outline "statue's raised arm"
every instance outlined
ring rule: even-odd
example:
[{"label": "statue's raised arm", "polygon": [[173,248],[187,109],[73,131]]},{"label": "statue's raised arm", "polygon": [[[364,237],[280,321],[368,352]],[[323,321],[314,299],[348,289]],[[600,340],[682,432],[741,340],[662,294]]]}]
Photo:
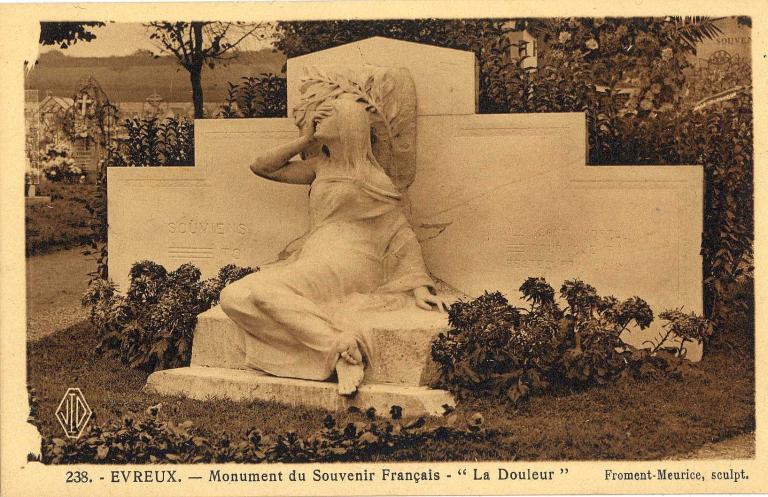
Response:
[{"label": "statue's raised arm", "polygon": [[314,125],[310,124],[303,129],[301,135],[297,139],[259,154],[250,165],[251,171],[258,176],[275,181],[294,184],[311,184],[315,177],[316,158],[300,159],[291,159],[297,155],[302,154],[316,145]]}]

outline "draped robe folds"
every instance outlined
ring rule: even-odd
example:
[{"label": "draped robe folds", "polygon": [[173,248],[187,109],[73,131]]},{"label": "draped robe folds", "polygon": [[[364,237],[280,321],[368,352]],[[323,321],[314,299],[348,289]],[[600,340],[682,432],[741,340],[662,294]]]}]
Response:
[{"label": "draped robe folds", "polygon": [[413,304],[406,294],[419,286],[434,286],[424,263],[420,245],[403,212],[401,197],[386,174],[371,163],[356,167],[332,162],[326,158],[320,160],[310,191],[310,228],[307,234],[294,242],[285,250],[287,257],[227,286],[221,293],[221,308],[244,331],[246,366],[278,376],[323,381],[331,376],[339,356],[337,349],[340,333],[352,333],[368,362],[372,355],[370,340],[365,331],[355,328],[355,313],[370,308],[389,308]]}]

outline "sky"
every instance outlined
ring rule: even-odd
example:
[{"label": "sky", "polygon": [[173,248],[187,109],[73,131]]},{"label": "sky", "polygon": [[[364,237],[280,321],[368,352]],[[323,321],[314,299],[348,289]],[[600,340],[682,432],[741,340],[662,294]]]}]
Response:
[{"label": "sky", "polygon": [[[129,55],[141,49],[157,52],[157,47],[149,38],[146,27],[139,23],[109,23],[103,27],[93,28],[92,31],[97,38],[89,42],[80,41],[65,49],[61,49],[57,46],[41,46],[39,50],[43,53],[57,49],[66,55],[76,57],[104,57]],[[261,41],[254,38],[245,40],[240,46],[241,50],[259,50],[271,46],[268,41]]]}]

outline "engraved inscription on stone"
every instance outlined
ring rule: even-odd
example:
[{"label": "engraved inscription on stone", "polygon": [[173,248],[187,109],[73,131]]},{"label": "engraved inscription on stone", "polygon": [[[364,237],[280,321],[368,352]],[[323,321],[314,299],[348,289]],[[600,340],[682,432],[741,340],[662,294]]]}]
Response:
[{"label": "engraved inscription on stone", "polygon": [[[177,219],[166,223],[167,232],[171,237],[171,242],[167,247],[168,258],[181,262],[185,261],[218,260],[226,261],[243,259],[247,253],[247,235],[252,231],[247,224],[234,221],[222,221],[207,219]],[[244,243],[234,243],[235,239],[242,239]]]},{"label": "engraved inscription on stone", "polygon": [[[612,228],[595,228],[587,230],[588,236],[584,245],[583,234],[566,227],[557,228],[542,228],[536,229],[531,232],[516,231],[509,234],[510,241],[507,245],[505,262],[509,268],[531,269],[536,270],[566,269],[573,265],[575,258],[586,255],[590,256],[603,254],[605,249],[620,251],[627,250],[631,239],[623,230]],[[612,268],[620,268],[624,265],[619,261],[614,261]]]},{"label": "engraved inscription on stone", "polygon": [[221,235],[230,234],[245,235],[249,232],[247,224],[235,222],[224,222],[204,220],[191,219],[189,220],[172,221],[167,224],[169,234],[179,235],[188,234],[214,234]]},{"label": "engraved inscription on stone", "polygon": [[228,244],[217,246],[168,246],[167,251],[168,257],[175,260],[188,261],[204,259],[218,259],[226,261],[230,259],[243,259],[248,253],[247,247],[238,246],[236,247]]}]

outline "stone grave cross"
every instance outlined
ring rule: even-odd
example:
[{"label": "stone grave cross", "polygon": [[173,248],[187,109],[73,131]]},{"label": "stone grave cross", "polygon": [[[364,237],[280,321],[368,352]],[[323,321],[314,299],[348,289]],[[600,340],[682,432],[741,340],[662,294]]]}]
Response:
[{"label": "stone grave cross", "polygon": [[85,118],[87,111],[89,105],[95,102],[87,95],[89,94],[86,93],[81,93],[80,98],[78,101],[81,107],[81,115]]}]

